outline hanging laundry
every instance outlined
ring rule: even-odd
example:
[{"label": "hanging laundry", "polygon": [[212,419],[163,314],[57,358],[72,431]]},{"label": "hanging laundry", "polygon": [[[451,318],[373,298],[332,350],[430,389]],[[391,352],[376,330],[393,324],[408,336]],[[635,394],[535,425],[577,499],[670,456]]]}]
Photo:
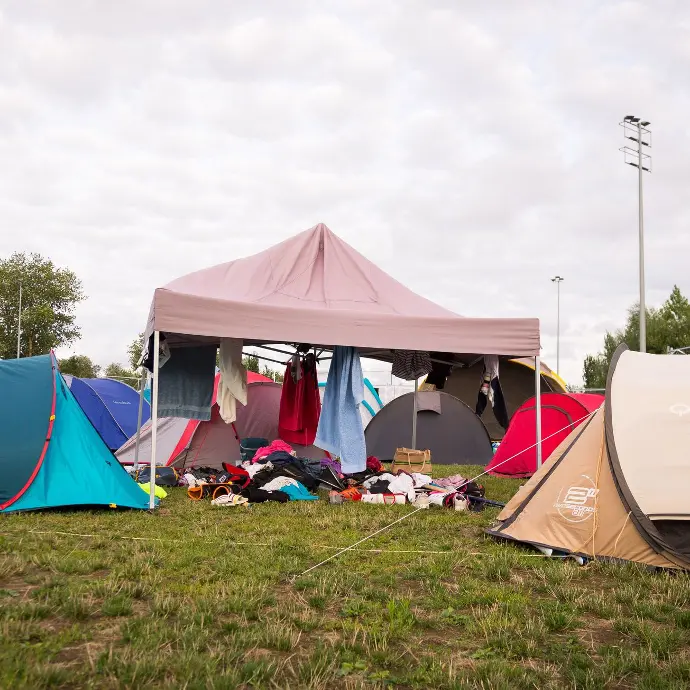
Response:
[{"label": "hanging laundry", "polygon": [[[154,334],[151,334],[147,343],[145,343],[145,349],[142,353],[139,365],[144,367],[149,371],[153,373],[154,357]],[[159,368],[163,367],[170,358],[171,355],[169,346],[166,341],[166,337],[164,333],[160,333],[159,338]]]},{"label": "hanging laundry", "polygon": [[221,417],[228,425],[237,419],[236,406],[236,401],[246,407],[247,401],[247,371],[242,362],[242,353],[243,343],[242,339],[226,338],[221,338],[220,342],[219,357],[220,378],[218,386],[217,397]]},{"label": "hanging laundry", "polygon": [[216,345],[209,346],[171,348],[171,359],[153,375],[158,375],[158,416],[163,417],[178,417],[206,421],[211,420],[211,409],[215,377]]},{"label": "hanging laundry", "polygon": [[499,379],[499,363],[498,356],[494,355],[485,355],[482,377],[475,411],[477,415],[481,417],[485,410],[488,402],[491,403],[494,415],[497,421],[503,429],[508,429],[509,417],[505,401]]},{"label": "hanging laundry", "polygon": [[314,442],[321,412],[321,402],[318,387],[318,381],[316,369],[316,359],[313,353],[308,353],[301,362],[301,377],[296,383],[291,375],[292,363],[287,365],[282,389],[279,413],[279,435],[283,441],[299,445],[311,446]]},{"label": "hanging laundry", "polygon": [[298,383],[302,377],[302,367],[301,358],[299,353],[295,353],[292,357],[290,363],[290,374],[292,379],[294,383]]},{"label": "hanging laundry", "polygon": [[432,363],[428,353],[415,351],[399,350],[395,354],[392,370],[393,376],[401,379],[410,381],[418,379],[427,374],[432,370]]},{"label": "hanging laundry", "polygon": [[432,368],[426,379],[425,383],[434,386],[436,390],[444,390],[447,377],[451,374],[452,369],[452,365],[443,363],[442,361],[448,362],[453,360],[454,355],[452,353],[438,352],[429,352]]},{"label": "hanging laundry", "polygon": [[320,448],[340,458],[343,473],[348,474],[365,471],[367,457],[362,420],[359,409],[360,403],[364,396],[363,374],[359,355],[355,348],[336,346],[334,350],[329,371],[324,401],[324,408],[319,421],[315,444]]}]

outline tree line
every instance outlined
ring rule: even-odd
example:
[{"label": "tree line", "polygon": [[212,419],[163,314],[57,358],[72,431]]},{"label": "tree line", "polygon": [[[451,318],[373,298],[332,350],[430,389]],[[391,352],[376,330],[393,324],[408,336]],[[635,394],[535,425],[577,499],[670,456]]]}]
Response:
[{"label": "tree line", "polygon": [[[674,286],[667,300],[658,308],[646,308],[646,349],[649,354],[665,354],[672,350],[690,346],[690,303],[677,286]],[[583,367],[584,388],[595,389],[605,388],[607,375],[612,356],[619,345],[624,343],[632,350],[639,351],[639,302],[629,307],[625,326],[613,332],[607,332],[604,338],[602,350],[596,354],[586,356]]]}]

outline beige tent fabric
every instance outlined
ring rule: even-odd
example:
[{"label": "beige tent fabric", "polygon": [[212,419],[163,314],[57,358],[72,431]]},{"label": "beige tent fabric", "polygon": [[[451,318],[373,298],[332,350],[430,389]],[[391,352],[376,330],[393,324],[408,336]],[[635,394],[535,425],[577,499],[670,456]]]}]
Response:
[{"label": "beige tent fabric", "polygon": [[536,473],[499,515],[502,525],[491,531],[492,534],[591,557],[606,557],[632,561],[654,566],[676,568],[681,566],[669,557],[656,553],[640,534],[620,498],[612,476],[605,440],[605,416],[603,406],[592,418],[590,422],[574,431],[555,452],[551,461]]},{"label": "beige tent fabric", "polygon": [[611,383],[611,418],[618,461],[629,490],[642,512],[651,519],[660,519],[667,516],[671,519],[690,519],[690,501],[687,494],[690,484],[690,463],[688,459],[687,448],[690,443],[690,357],[663,356],[624,351],[617,361]]}]

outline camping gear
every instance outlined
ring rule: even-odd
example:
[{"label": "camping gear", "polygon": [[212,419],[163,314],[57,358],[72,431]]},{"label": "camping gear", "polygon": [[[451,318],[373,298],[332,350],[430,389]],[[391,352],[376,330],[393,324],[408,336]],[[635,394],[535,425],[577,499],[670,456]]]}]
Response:
[{"label": "camping gear", "polygon": [[[532,397],[523,403],[513,415],[506,435],[485,470],[493,475],[520,477],[530,477],[537,469],[536,430],[536,400]],[[594,394],[547,393],[541,395],[542,463],[546,463],[550,455],[570,433],[576,427],[604,402],[604,396]]]},{"label": "camping gear", "polygon": [[400,470],[410,474],[416,473],[432,475],[431,454],[430,450],[416,450],[402,447],[404,448],[397,448],[395,454],[391,468],[391,474],[397,474]]},{"label": "camping gear", "polygon": [[[418,392],[417,433],[417,448],[430,449],[434,464],[486,464],[492,458],[492,448],[487,430],[471,408],[456,398],[444,392],[423,392]],[[364,431],[368,455],[373,455],[384,461],[390,461],[396,448],[409,446],[411,438],[411,422],[414,406],[414,393],[408,393],[393,400],[377,413]]]},{"label": "camping gear", "polygon": [[56,357],[52,354],[0,362],[0,478],[0,513],[70,506],[101,506],[145,509],[149,508],[149,498],[115,459],[89,420],[60,374]]},{"label": "camping gear", "polygon": [[[174,468],[166,467],[156,467],[156,484],[162,486],[174,487],[179,485],[179,475]],[[145,466],[134,473],[135,480],[139,483],[146,483],[150,482],[151,476],[150,467]]]},{"label": "camping gear", "polygon": [[[519,358],[500,361],[500,373],[499,380],[508,415],[510,420],[520,406],[529,398],[535,395],[535,375],[533,358]],[[483,358],[470,366],[453,369],[444,386],[444,392],[454,396],[470,406],[474,412],[477,401],[477,393],[482,382],[484,363]],[[566,393],[566,384],[543,361],[540,367],[541,375],[540,379],[542,395],[549,392]],[[481,413],[481,419],[487,429],[492,441],[502,440],[506,431],[497,420],[490,404]]]},{"label": "camping gear", "polygon": [[[125,383],[111,378],[79,378],[69,375],[63,375],[64,380],[84,412],[109,449],[114,451],[121,447],[137,430],[137,425],[140,393]],[[142,425],[150,419],[150,404],[144,400],[142,408]]]},{"label": "camping gear", "polygon": [[552,454],[550,459],[516,494],[501,512],[489,533],[497,537],[530,543],[540,548],[586,558],[616,559],[669,568],[690,569],[690,502],[687,495],[690,482],[690,464],[686,450],[690,429],[688,394],[690,387],[690,361],[673,355],[652,355],[629,351],[623,344],[615,353],[609,371],[604,406],[570,434]]}]

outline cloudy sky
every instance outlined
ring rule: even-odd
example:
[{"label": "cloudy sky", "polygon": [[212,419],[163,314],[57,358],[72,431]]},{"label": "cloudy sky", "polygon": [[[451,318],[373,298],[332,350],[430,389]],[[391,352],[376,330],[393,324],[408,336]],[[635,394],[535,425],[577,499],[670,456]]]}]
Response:
[{"label": "cloudy sky", "polygon": [[545,2],[426,0],[270,0],[240,3],[223,0],[0,0],[0,257],[16,251],[38,251],[79,274],[89,298],[77,311],[83,337],[70,351],[87,354],[101,364],[126,360],[126,346],[144,325],[154,288],[186,272],[256,252],[321,221],[412,289],[461,314],[471,316],[535,316],[541,318],[543,357],[556,367],[556,293],[550,277],[562,274],[561,374],[572,383],[580,380],[583,355],[599,348],[604,332],[623,323],[626,307],[637,298],[637,177],[617,149],[625,144],[618,122],[628,112],[652,121],[654,169],[645,179],[648,303],[660,304],[675,283],[690,294],[690,205],[687,200],[690,183],[690,5],[682,0]]}]

